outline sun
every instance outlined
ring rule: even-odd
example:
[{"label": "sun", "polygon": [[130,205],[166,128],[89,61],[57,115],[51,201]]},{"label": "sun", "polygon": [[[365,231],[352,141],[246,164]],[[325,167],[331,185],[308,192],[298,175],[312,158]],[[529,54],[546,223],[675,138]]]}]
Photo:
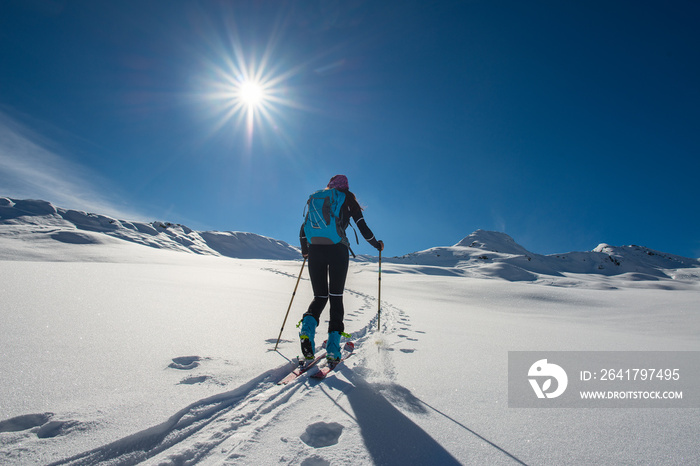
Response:
[{"label": "sun", "polygon": [[194,94],[205,114],[213,122],[207,132],[209,137],[221,132],[229,133],[235,139],[243,134],[246,147],[252,148],[257,134],[261,140],[274,133],[276,141],[290,141],[285,131],[285,123],[293,120],[298,111],[309,111],[308,106],[302,102],[294,77],[308,71],[308,60],[295,61],[278,49],[284,34],[284,21],[279,23],[268,37],[266,44],[249,39],[241,40],[237,25],[230,19],[218,32],[216,27],[206,28],[213,32],[202,37],[207,46],[195,84],[197,89]]},{"label": "sun", "polygon": [[238,51],[235,55],[222,57],[220,64],[212,65],[212,78],[203,87],[209,89],[204,93],[205,101],[218,116],[214,131],[230,128],[244,127],[248,142],[252,141],[255,127],[260,129],[264,126],[271,128],[279,128],[277,118],[281,117],[283,107],[299,107],[298,103],[288,97],[289,87],[284,85],[285,81],[297,71],[295,70],[280,72],[265,59],[258,63],[254,60],[245,60],[242,52]]},{"label": "sun", "polygon": [[258,107],[262,105],[265,99],[265,90],[262,84],[255,81],[248,80],[241,83],[238,92],[238,97],[243,104],[249,107]]}]

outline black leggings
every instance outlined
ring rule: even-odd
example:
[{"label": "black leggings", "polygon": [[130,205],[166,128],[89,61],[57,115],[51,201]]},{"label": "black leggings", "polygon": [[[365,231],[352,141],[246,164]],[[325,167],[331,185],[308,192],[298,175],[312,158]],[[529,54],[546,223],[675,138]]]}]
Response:
[{"label": "black leggings", "polygon": [[344,316],[343,295],[349,262],[349,252],[347,246],[341,243],[332,245],[309,245],[308,264],[310,278],[314,295],[314,298],[304,316],[311,315],[320,323],[320,316],[326,304],[330,299],[330,319],[328,332],[343,332],[344,328],[343,320]]}]

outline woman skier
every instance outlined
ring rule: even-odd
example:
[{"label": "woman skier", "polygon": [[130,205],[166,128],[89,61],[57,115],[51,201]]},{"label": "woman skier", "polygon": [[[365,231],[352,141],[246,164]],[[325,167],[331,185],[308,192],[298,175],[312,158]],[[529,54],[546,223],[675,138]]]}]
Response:
[{"label": "woman skier", "polygon": [[[302,353],[305,359],[310,360],[314,358],[315,339],[316,328],[320,321],[320,316],[328,301],[330,301],[330,318],[326,349],[328,362],[337,362],[341,359],[340,339],[344,329],[343,320],[344,316],[343,295],[349,262],[349,242],[344,234],[352,217],[365,240],[380,251],[384,248],[383,242],[377,240],[363,218],[362,209],[353,193],[349,191],[348,178],[342,174],[332,177],[325,190],[315,193],[335,199],[339,206],[335,206],[339,213],[336,219],[330,220],[337,222],[337,236],[330,238],[320,238],[312,235],[317,233],[309,226],[312,207],[301,229],[300,236],[302,255],[308,259],[308,266],[314,297],[302,319],[300,335]],[[328,192],[334,189],[341,194]],[[334,201],[325,201],[327,205]],[[326,224],[330,218],[326,215]],[[332,212],[334,206],[330,204]]]}]

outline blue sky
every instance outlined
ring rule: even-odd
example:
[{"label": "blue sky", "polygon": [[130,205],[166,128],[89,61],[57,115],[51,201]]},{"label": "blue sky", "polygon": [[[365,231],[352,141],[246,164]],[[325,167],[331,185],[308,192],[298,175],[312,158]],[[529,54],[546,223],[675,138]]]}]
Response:
[{"label": "blue sky", "polygon": [[[390,256],[456,243],[476,229],[504,231],[532,252],[546,254],[593,249],[600,241],[615,245],[636,244],[691,257],[700,257],[698,194],[700,107],[700,8],[695,2],[417,1],[300,1],[296,2],[8,0],[0,8],[0,195],[46,199],[57,205],[136,219],[172,221],[200,230],[249,231],[296,243],[306,197],[338,173],[345,173],[365,210],[365,217]],[[246,77],[264,82],[266,99],[259,108],[237,107],[236,91]],[[359,253],[373,253],[366,243],[354,248]]]}]

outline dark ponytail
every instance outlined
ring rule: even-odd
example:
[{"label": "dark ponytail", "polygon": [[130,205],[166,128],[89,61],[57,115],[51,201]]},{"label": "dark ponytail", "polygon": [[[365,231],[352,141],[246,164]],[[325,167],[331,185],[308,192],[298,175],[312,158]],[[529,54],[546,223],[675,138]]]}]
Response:
[{"label": "dark ponytail", "polygon": [[351,212],[356,211],[361,211],[365,209],[359,204],[355,195],[355,194],[348,190],[344,191],[343,191],[346,195],[346,203]]}]

